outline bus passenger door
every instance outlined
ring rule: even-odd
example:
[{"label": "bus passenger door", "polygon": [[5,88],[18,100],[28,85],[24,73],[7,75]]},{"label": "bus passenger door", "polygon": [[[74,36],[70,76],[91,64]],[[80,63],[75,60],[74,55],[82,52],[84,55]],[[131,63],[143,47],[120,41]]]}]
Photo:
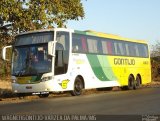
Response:
[{"label": "bus passenger door", "polygon": [[55,75],[63,74],[67,73],[68,68],[69,56],[69,32],[57,32],[56,37],[56,42],[57,40],[55,51]]}]

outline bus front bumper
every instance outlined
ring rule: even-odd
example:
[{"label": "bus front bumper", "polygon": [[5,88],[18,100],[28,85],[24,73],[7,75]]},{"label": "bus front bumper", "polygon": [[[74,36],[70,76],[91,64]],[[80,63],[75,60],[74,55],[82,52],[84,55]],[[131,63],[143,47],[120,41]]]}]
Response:
[{"label": "bus front bumper", "polygon": [[22,84],[12,83],[12,91],[15,93],[35,93],[46,92],[50,92],[54,91],[54,85],[52,81],[45,81],[47,82],[42,82],[34,84]]}]

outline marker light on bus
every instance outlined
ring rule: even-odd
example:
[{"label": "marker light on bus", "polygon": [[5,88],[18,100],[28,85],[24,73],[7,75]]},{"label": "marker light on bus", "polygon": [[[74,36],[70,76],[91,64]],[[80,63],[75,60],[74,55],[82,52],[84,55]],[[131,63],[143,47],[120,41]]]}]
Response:
[{"label": "marker light on bus", "polygon": [[12,76],[12,78],[11,82],[13,83],[17,83],[17,78],[14,76]]},{"label": "marker light on bus", "polygon": [[16,83],[17,81],[17,79],[12,79],[12,83]]}]

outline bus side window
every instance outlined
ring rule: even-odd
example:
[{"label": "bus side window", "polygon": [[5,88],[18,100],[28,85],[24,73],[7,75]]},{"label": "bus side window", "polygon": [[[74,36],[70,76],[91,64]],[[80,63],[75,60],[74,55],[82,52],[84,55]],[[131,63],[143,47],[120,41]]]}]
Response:
[{"label": "bus side window", "polygon": [[75,53],[81,53],[82,51],[82,43],[80,39],[80,36],[76,34],[73,34],[72,37],[72,52]]},{"label": "bus side window", "polygon": [[148,57],[148,46],[147,45],[143,45],[144,49],[145,58],[146,57]]},{"label": "bus side window", "polygon": [[102,45],[102,48],[103,54],[108,54],[107,46],[107,42],[105,41],[101,41]]},{"label": "bus side window", "polygon": [[127,56],[129,56],[129,48],[128,43],[125,43],[126,53]]},{"label": "bus side window", "polygon": [[83,52],[86,53],[88,51],[86,42],[86,38],[85,37],[81,37],[82,47]]},{"label": "bus side window", "polygon": [[126,55],[126,50],[125,46],[123,42],[115,41],[114,42],[115,54],[118,55]]},{"label": "bus side window", "polygon": [[72,52],[78,52],[79,50],[79,49],[78,45],[74,45],[72,48]]},{"label": "bus side window", "polygon": [[132,56],[136,56],[135,45],[134,43],[129,43],[129,55]]},{"label": "bus side window", "polygon": [[102,45],[102,48],[103,54],[107,54],[112,55],[113,53],[113,51],[112,42],[107,40],[106,38],[105,40],[103,40],[101,41]]},{"label": "bus side window", "polygon": [[102,42],[99,38],[97,45],[98,51],[99,54],[103,54],[103,51]]},{"label": "bus side window", "polygon": [[124,42],[123,41],[122,45],[125,57],[126,55],[127,57],[127,52],[126,43]]},{"label": "bus side window", "polygon": [[114,43],[115,55],[120,55],[119,52],[118,47],[118,43],[114,41]]},{"label": "bus side window", "polygon": [[88,37],[87,39],[88,49],[89,53],[98,53],[97,45],[97,41],[96,38],[92,37]]},{"label": "bus side window", "polygon": [[108,54],[111,54],[109,55],[113,54],[112,51],[113,50],[112,47],[112,42],[111,41],[107,41],[107,44]]},{"label": "bus side window", "polygon": [[148,57],[148,47],[145,45],[139,44],[138,47],[140,57]]},{"label": "bus side window", "polygon": [[138,57],[139,56],[138,45],[136,43],[135,48],[136,56]]},{"label": "bus side window", "polygon": [[125,47],[123,42],[120,42],[118,43],[121,55],[126,55],[126,52]]}]

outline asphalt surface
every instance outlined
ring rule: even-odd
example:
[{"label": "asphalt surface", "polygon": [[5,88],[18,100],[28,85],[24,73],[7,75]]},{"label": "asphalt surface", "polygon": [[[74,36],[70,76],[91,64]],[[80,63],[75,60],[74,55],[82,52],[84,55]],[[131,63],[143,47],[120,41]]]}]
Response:
[{"label": "asphalt surface", "polygon": [[0,104],[0,113],[1,115],[6,114],[83,114],[81,115],[86,114],[107,115],[140,115],[149,114],[160,115],[160,88],[145,88],[141,89],[128,91],[108,91],[105,93],[92,94],[88,95],[84,95],[76,97],[70,97],[72,96],[67,97],[47,98],[32,100],[28,102],[15,103],[9,104]]}]

